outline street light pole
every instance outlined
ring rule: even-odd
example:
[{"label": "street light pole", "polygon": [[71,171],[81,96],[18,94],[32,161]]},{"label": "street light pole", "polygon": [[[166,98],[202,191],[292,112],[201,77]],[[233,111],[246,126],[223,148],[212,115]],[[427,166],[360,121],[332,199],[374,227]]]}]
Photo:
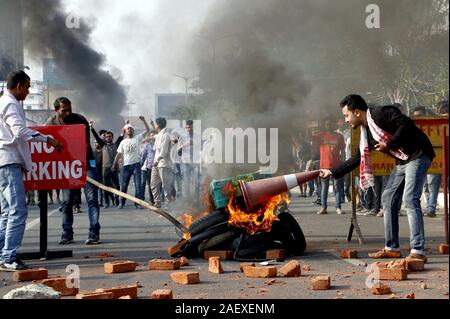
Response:
[{"label": "street light pole", "polygon": [[194,78],[197,76],[190,76],[190,77],[178,75],[179,74],[173,74],[173,76],[183,79],[185,82],[185,107],[187,107],[188,93],[188,86],[189,80]]}]

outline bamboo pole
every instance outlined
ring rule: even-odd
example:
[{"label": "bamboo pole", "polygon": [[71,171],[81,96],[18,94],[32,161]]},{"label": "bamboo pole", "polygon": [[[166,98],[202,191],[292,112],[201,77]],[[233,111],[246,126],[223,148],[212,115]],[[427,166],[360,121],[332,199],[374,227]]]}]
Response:
[{"label": "bamboo pole", "polygon": [[114,194],[129,200],[135,203],[148,209],[153,212],[158,214],[162,216],[171,222],[176,227],[180,229],[184,234],[190,232],[187,228],[176,219],[163,209],[157,208],[142,200],[134,197],[130,195],[119,191],[113,188],[104,185],[96,181],[89,177],[87,177],[87,181],[97,187],[103,190]]}]

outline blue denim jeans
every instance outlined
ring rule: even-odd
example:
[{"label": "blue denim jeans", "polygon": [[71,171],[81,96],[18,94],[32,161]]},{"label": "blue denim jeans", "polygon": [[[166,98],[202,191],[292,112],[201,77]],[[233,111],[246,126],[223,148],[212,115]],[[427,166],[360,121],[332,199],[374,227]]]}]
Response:
[{"label": "blue denim jeans", "polygon": [[[141,182],[141,167],[140,163],[129,165],[123,166],[121,190],[123,193],[127,193],[128,188],[131,177],[132,176],[134,176],[135,196],[135,197],[139,199],[143,199],[143,196],[141,188],[142,187]],[[121,205],[125,205],[126,200],[123,198],[121,198]]]},{"label": "blue denim jeans", "polygon": [[[343,189],[344,191],[343,179],[341,178],[339,179],[334,179],[334,189],[336,190],[335,197],[335,208],[341,208],[341,199],[343,199],[345,195],[344,196]],[[320,182],[322,183],[321,196],[321,201],[322,207],[326,209],[328,206],[327,202],[329,189],[330,178],[325,178]]]},{"label": "blue denim jeans", "polygon": [[[88,213],[90,226],[89,229],[89,238],[94,238],[95,236],[99,236],[100,230],[99,218],[100,212],[98,200],[98,188],[88,182],[84,190],[86,202],[88,206]],[[62,209],[62,224],[63,232],[61,238],[66,238],[73,235],[73,208],[77,194],[77,190],[71,190],[67,189],[62,191],[63,196]],[[95,169],[88,166],[87,171],[87,176],[95,180],[97,173]]]},{"label": "blue denim jeans", "polygon": [[145,194],[146,188],[148,185],[149,195],[149,199],[150,203],[154,203],[154,200],[153,195],[151,189],[151,175],[152,169],[148,169],[147,167],[147,170],[141,170],[141,185],[142,199],[145,200]]},{"label": "blue denim jeans", "polygon": [[427,209],[429,213],[434,214],[436,213],[437,200],[439,192],[440,187],[442,183],[442,175],[440,174],[429,174],[427,176],[428,192],[425,193],[426,197],[427,205]]},{"label": "blue denim jeans", "polygon": [[21,246],[25,229],[28,212],[26,201],[26,194],[24,186],[22,168],[21,164],[12,164],[0,168],[0,193],[1,209],[0,232],[0,238],[1,262],[12,262],[16,260],[16,252]]},{"label": "blue denim jeans", "polygon": [[404,165],[399,165],[395,167],[390,177],[385,190],[382,196],[382,200],[384,211],[385,239],[385,247],[387,250],[398,251],[400,250],[399,240],[398,236],[399,232],[399,213],[402,201],[406,210],[410,229],[410,244],[412,253],[420,254],[424,254],[425,237],[423,216],[421,207],[420,200],[427,171],[431,163],[430,158],[425,154],[420,157]]},{"label": "blue denim jeans", "polygon": [[185,163],[181,164],[183,179],[183,196],[184,196],[190,197],[192,193],[197,195],[199,191],[200,186],[199,185],[199,166],[198,164],[188,163]]}]

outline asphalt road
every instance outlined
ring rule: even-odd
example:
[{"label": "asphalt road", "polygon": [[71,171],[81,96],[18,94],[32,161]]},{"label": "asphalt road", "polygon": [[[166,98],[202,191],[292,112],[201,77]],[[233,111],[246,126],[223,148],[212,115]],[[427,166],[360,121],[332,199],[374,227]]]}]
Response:
[{"label": "asphalt road", "polygon": [[[239,270],[239,262],[231,261],[223,261],[224,274],[217,275],[208,272],[208,261],[201,259],[192,259],[190,265],[183,270],[200,272],[201,283],[197,285],[183,286],[172,283],[169,271],[147,271],[147,264],[149,260],[157,258],[168,258],[167,248],[175,244],[179,239],[174,226],[164,218],[146,210],[138,210],[130,203],[122,210],[115,208],[101,209],[101,236],[102,244],[95,246],[85,246],[84,242],[87,237],[88,218],[86,205],[82,207],[83,213],[74,215],[75,243],[67,246],[58,245],[61,229],[61,218],[57,205],[49,206],[48,233],[48,246],[50,251],[69,249],[73,251],[73,257],[43,261],[33,260],[26,262],[33,267],[46,267],[51,275],[67,275],[66,270],[67,265],[77,265],[81,270],[80,291],[92,291],[98,288],[139,282],[142,286],[139,290],[139,298],[149,298],[153,290],[165,288],[173,289],[174,299],[318,299],[351,298],[386,299],[390,296],[372,296],[366,285],[367,274],[365,265],[375,261],[366,257],[367,253],[384,247],[383,219],[376,217],[357,217],[366,243],[360,246],[355,233],[352,242],[345,242],[350,225],[350,214],[337,216],[333,211],[334,197],[329,199],[330,210],[328,215],[315,215],[319,207],[312,204],[312,198],[301,198],[294,191],[290,207],[291,213],[295,216],[304,231],[307,242],[307,250],[304,256],[287,258],[299,260],[302,265],[310,265],[310,271],[302,271],[302,276],[298,278],[287,278],[277,277],[274,282],[264,279],[247,279]],[[408,280],[388,283],[397,298],[403,298],[409,293],[414,292],[416,299],[448,299],[449,265],[448,255],[439,255],[438,245],[444,241],[444,223],[441,211],[437,218],[425,218],[427,255],[429,259],[424,272],[408,273]],[[37,206],[31,206],[24,240],[21,252],[39,251],[39,214]],[[104,261],[125,260],[135,260],[139,265],[136,272],[111,275],[105,274],[103,270]],[[311,286],[311,276],[322,275],[331,275],[332,287],[327,291],[312,291]],[[11,273],[0,273],[0,295],[2,296],[11,290],[29,283],[13,283]],[[400,233],[402,253],[407,256],[409,247],[409,231],[407,216],[400,218]],[[346,260],[339,258],[339,251],[345,248],[358,249],[360,260]],[[104,258],[97,257],[102,253],[108,253],[115,256]],[[350,212],[350,206],[347,202],[343,207],[345,211]],[[427,289],[420,287],[425,282]],[[279,267],[285,263],[274,263]]]}]

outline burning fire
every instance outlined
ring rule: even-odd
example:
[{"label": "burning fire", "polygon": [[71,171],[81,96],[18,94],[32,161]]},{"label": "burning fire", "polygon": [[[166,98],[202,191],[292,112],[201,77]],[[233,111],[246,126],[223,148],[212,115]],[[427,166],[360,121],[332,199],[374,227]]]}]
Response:
[{"label": "burning fire", "polygon": [[[182,221],[187,229],[189,229],[189,228],[195,220],[199,219],[209,214],[210,213],[206,212],[199,213],[195,215],[191,215],[190,212],[185,212],[181,217]],[[192,239],[191,238],[191,234],[188,232],[186,232],[183,237],[183,239],[188,240]]]},{"label": "burning fire", "polygon": [[249,235],[252,235],[258,232],[270,232],[273,222],[278,220],[275,210],[281,202],[289,203],[288,193],[286,193],[276,196],[269,200],[265,205],[260,207],[255,211],[247,212],[240,209],[236,202],[234,191],[231,191],[231,196],[227,207],[230,215],[229,224],[240,228],[244,228]]}]

